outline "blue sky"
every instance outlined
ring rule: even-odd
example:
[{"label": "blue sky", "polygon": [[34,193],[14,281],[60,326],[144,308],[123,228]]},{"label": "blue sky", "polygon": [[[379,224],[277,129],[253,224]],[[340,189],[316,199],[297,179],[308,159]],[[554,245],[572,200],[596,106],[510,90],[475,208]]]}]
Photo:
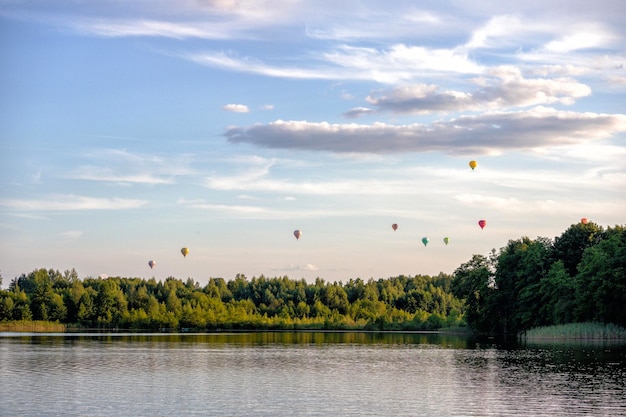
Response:
[{"label": "blue sky", "polygon": [[[173,277],[206,283],[209,277],[233,278],[237,273],[346,282],[351,278],[383,278],[399,275],[451,273],[475,254],[486,254],[521,236],[555,238],[583,216],[605,227],[626,223],[626,4],[620,1],[528,1],[516,6],[502,2],[263,1],[259,0],[104,1],[0,0],[0,269],[5,286],[15,277],[38,268],[76,269],[80,276]],[[470,159],[479,161],[474,172],[467,166]],[[489,222],[483,231],[476,223],[482,218]],[[191,250],[185,259],[179,252],[184,245]],[[299,241],[292,235],[295,228],[303,231]]]}]

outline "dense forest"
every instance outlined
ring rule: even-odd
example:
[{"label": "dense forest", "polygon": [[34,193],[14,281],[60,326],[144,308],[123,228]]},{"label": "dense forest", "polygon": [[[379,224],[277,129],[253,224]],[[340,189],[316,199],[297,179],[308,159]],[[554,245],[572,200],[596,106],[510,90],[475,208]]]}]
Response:
[{"label": "dense forest", "polygon": [[469,326],[481,333],[514,334],[536,327],[586,322],[611,323],[626,328],[626,230],[623,225],[605,230],[593,222],[572,225],[560,236],[552,240],[544,238],[530,239],[526,237],[511,241],[497,252],[493,250],[489,256],[475,255],[455,271],[451,290],[456,296],[464,300],[464,318]]},{"label": "dense forest", "polygon": [[204,287],[189,277],[186,281],[170,277],[163,281],[117,277],[80,279],[75,270],[40,269],[13,279],[7,290],[0,290],[0,321],[25,320],[48,320],[85,328],[200,330],[227,329],[334,329],[421,330],[466,325],[480,333],[513,334],[539,326],[591,321],[626,325],[626,229],[621,225],[607,230],[592,222],[573,225],[553,240],[545,238],[512,240],[497,252],[494,248],[489,256],[477,255],[457,268],[453,275],[441,273],[436,276],[401,276],[375,280],[351,279],[347,283],[326,282],[319,277],[314,283],[282,277],[254,277],[250,279],[240,274],[230,281],[212,277]]},{"label": "dense forest", "polygon": [[79,279],[76,272],[40,269],[12,280],[8,290],[0,294],[0,320],[50,320],[86,327],[135,329],[188,329],[201,330],[243,328],[250,329],[347,329],[351,328],[384,329],[431,329],[460,324],[464,304],[450,293],[452,276],[444,274],[433,277],[426,276],[404,277],[364,281],[360,279],[352,280],[345,284],[326,282],[319,278],[314,283],[282,277],[268,278],[262,276],[249,279],[240,274],[228,282],[221,278],[211,278],[203,288],[191,278],[184,281],[171,277],[162,282],[150,279],[112,277]]}]

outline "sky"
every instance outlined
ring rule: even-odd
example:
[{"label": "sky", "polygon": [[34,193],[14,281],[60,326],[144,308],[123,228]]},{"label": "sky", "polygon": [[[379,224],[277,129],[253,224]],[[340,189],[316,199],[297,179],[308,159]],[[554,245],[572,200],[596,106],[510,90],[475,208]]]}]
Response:
[{"label": "sky", "polygon": [[574,1],[417,1],[233,0],[103,0],[98,2],[47,0],[0,0],[0,270],[5,288],[13,278],[40,268],[75,269],[80,277],[192,278],[202,285],[212,276],[232,280],[237,274],[337,282],[404,275],[451,273],[475,254],[487,255],[513,239],[558,236],[585,217],[605,228],[626,224],[626,3],[619,0]]}]

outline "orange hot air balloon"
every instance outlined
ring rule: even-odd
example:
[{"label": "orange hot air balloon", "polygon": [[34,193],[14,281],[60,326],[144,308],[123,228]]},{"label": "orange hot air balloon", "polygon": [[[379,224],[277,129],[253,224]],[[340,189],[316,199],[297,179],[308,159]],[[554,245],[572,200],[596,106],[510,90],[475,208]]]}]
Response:
[{"label": "orange hot air balloon", "polygon": [[148,263],[148,264],[151,269],[153,269],[153,268],[156,264],[156,262],[152,260],[151,259]]},{"label": "orange hot air balloon", "polygon": [[395,232],[398,228],[398,225],[395,223],[393,225],[392,223],[392,228]]},{"label": "orange hot air balloon", "polygon": [[302,231],[300,230],[295,230],[293,233],[297,240],[299,240],[299,239],[302,235]]},{"label": "orange hot air balloon", "polygon": [[487,223],[487,221],[485,220],[480,220],[479,219],[478,224],[483,230]]},{"label": "orange hot air balloon", "polygon": [[584,217],[583,218],[582,217],[580,221],[582,224],[586,224],[588,223],[588,219]]},{"label": "orange hot air balloon", "polygon": [[189,249],[187,247],[183,247],[181,250],[182,255],[185,257],[186,257],[189,252]]},{"label": "orange hot air balloon", "polygon": [[477,167],[477,162],[475,160],[471,160],[469,163],[470,168],[473,170]]}]

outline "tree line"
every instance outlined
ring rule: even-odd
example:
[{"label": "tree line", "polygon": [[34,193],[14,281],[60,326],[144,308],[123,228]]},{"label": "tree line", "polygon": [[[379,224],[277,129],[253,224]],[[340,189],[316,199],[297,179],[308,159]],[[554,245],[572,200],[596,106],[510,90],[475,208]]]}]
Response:
[{"label": "tree line", "polygon": [[0,320],[45,320],[89,328],[149,329],[341,329],[420,330],[467,325],[478,333],[515,334],[535,327],[592,321],[626,326],[626,230],[623,225],[605,229],[592,222],[572,225],[558,237],[510,240],[506,246],[487,255],[475,255],[451,274],[402,276],[375,280],[351,279],[346,283],[328,282],[318,277],[314,283],[282,277],[267,278],[263,275],[249,279],[241,273],[229,282],[222,278],[210,278],[204,287],[190,278],[185,281],[170,276],[163,282],[152,279],[113,277],[80,279],[74,269],[64,271],[40,269],[13,279],[7,290],[0,290]]},{"label": "tree line", "polygon": [[451,290],[455,296],[464,300],[464,317],[469,326],[481,333],[516,334],[536,327],[574,323],[591,322],[612,323],[626,328],[626,229],[622,226],[604,229],[596,223],[574,224],[553,240],[541,237],[532,240],[527,237],[509,241],[507,245],[498,251],[493,250],[489,256],[476,255],[455,270]]},{"label": "tree line", "polygon": [[79,279],[75,270],[60,271],[51,269],[40,269],[13,279],[8,288],[0,293],[0,320],[48,320],[87,328],[151,329],[187,329],[200,330],[223,329],[390,329],[407,330],[434,329],[446,326],[459,326],[462,322],[463,302],[451,294],[452,276],[442,273],[437,276],[404,276],[375,280],[352,279],[346,283],[326,282],[318,277],[314,283],[282,277],[267,278],[262,276],[249,279],[240,273],[231,281],[213,277],[202,287],[190,277],[185,281],[170,277],[163,282],[150,279],[116,277]]}]

